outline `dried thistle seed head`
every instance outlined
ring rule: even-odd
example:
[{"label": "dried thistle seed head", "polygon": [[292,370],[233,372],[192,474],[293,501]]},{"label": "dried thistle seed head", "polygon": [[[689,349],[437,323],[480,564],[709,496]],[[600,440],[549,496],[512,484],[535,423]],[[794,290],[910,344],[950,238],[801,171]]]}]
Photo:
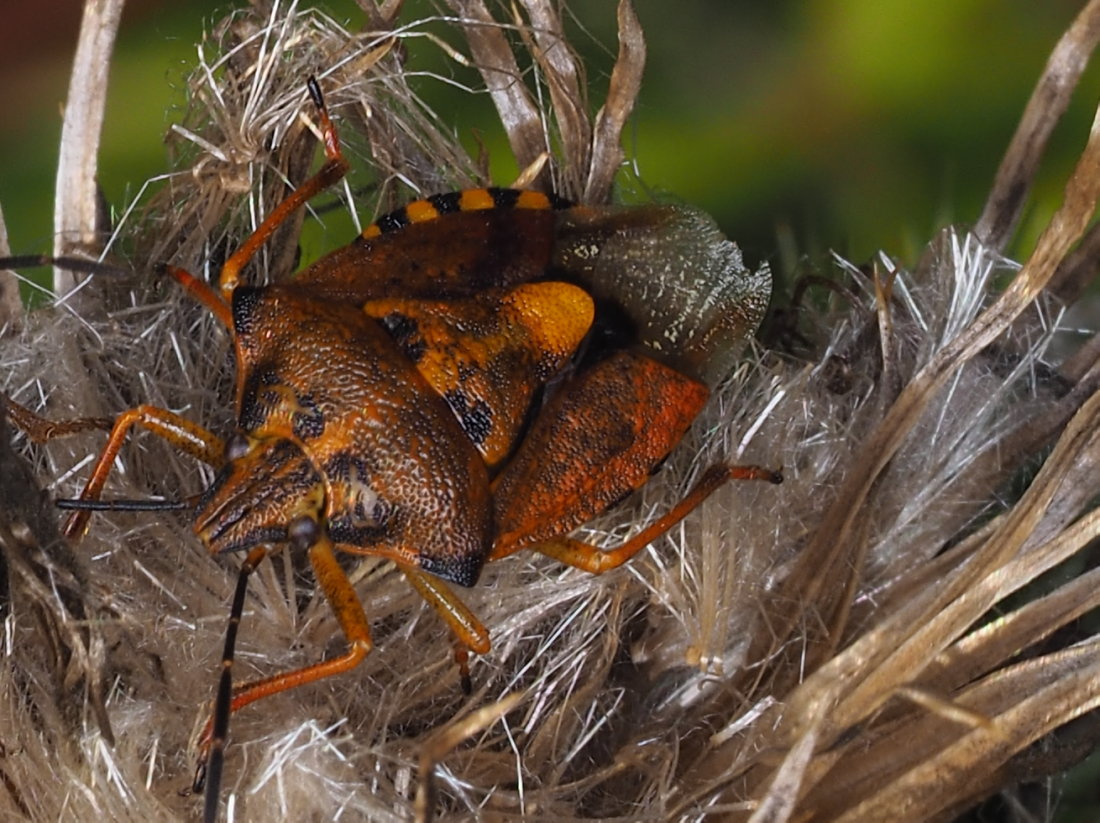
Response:
[{"label": "dried thistle seed head", "polygon": [[[356,676],[274,700],[266,712],[239,715],[228,776],[237,819],[299,819],[336,813],[382,820],[411,814],[419,769],[436,762],[436,809],[446,818],[497,811],[514,816],[700,818],[721,811],[742,819],[935,820],[996,790],[1004,774],[1035,767],[1025,747],[1096,704],[1096,636],[1072,620],[1097,604],[1095,574],[1059,579],[1029,604],[1010,596],[1085,543],[1095,533],[1094,357],[1059,325],[1058,309],[1043,302],[1011,318],[1065,252],[1065,237],[1046,247],[1014,287],[1012,312],[995,299],[995,281],[1014,276],[1016,266],[957,230],[932,239],[925,259],[909,271],[885,255],[868,267],[834,261],[845,291],[826,312],[802,316],[800,357],[759,350],[726,381],[685,449],[629,505],[581,535],[611,544],[662,510],[711,462],[754,454],[784,465],[783,488],[728,488],[631,567],[600,579],[520,556],[492,567],[469,601],[494,632],[495,653],[472,667],[478,690],[467,703],[451,685],[451,639],[384,564],[361,566],[354,581],[369,607],[377,648]],[[342,128],[375,186],[355,209],[365,220],[407,196],[482,180],[485,173],[417,99],[409,62],[429,40],[418,23],[388,34],[380,11],[367,35],[342,32],[316,13],[296,10],[264,17],[237,15],[193,87],[193,110],[177,140],[193,154],[139,228],[130,217],[119,228],[144,255],[207,271],[304,172],[315,152],[302,78],[316,71]],[[3,708],[21,743],[0,764],[16,789],[0,794],[0,808],[29,818],[189,819],[195,802],[177,795],[191,779],[186,737],[205,717],[196,702],[209,693],[231,580],[187,539],[184,521],[132,517],[100,520],[84,555],[116,689],[107,705],[119,744],[110,749],[66,720],[71,695],[37,655],[45,635],[20,611],[10,624],[12,666],[4,668]],[[52,415],[103,414],[148,400],[209,423],[228,417],[225,340],[212,322],[170,290],[138,279],[75,316],[63,309],[30,317],[26,333],[0,348],[8,388],[26,403],[49,394]],[[289,564],[262,568],[247,607],[239,668],[260,675],[313,661],[339,631],[302,571]],[[546,172],[555,186],[586,199],[585,181],[598,177],[573,105],[556,118],[541,108],[545,93],[528,121],[523,94],[502,109],[521,167],[547,147],[574,146]],[[192,464],[145,438],[123,452],[114,488],[120,495],[187,494],[209,481]],[[39,478],[71,489],[99,438],[32,450]],[[540,34],[519,35],[512,16],[497,21],[509,50],[534,43],[538,77],[557,66]],[[295,240],[276,238],[253,274],[279,277],[291,269]],[[465,4],[466,25],[450,31],[449,48],[478,62],[472,31],[489,29]],[[63,615],[61,575],[46,568],[41,606]],[[1086,191],[1056,223],[1064,227],[1092,213]],[[574,105],[570,75],[566,61],[554,88]],[[1072,371],[1052,343],[1068,348],[1085,364]],[[516,89],[486,82],[495,98]]]}]

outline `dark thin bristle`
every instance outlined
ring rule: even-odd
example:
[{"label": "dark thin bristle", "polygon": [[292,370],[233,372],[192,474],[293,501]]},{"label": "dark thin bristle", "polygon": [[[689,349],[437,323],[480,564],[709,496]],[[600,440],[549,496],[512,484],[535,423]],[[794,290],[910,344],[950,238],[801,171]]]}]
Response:
[{"label": "dark thin bristle", "polygon": [[22,255],[9,257],[0,257],[0,269],[11,269],[34,268],[49,266],[53,266],[76,272],[88,274],[129,275],[133,274],[133,270],[128,268],[114,265],[100,261],[71,257],[54,257],[47,255]]},{"label": "dark thin bristle", "polygon": [[324,108],[324,99],[318,82],[315,77],[311,75],[307,80],[307,88],[313,102],[319,109]]},{"label": "dark thin bristle", "polygon": [[107,511],[111,512],[128,511],[146,512],[167,511],[181,511],[190,508],[191,504],[185,501],[128,499],[103,500],[65,499],[54,500],[55,505],[58,509],[65,510]]}]

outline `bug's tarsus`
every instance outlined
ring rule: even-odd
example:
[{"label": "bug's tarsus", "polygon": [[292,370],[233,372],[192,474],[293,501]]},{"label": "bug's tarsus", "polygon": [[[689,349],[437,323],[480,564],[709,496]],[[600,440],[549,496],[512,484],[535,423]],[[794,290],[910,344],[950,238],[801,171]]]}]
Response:
[{"label": "bug's tarsus", "polygon": [[312,75],[307,78],[307,88],[312,99],[316,107],[322,111],[325,107],[323,96],[320,86],[315,76]]},{"label": "bug's tarsus", "polygon": [[472,695],[472,681],[469,668],[469,654],[468,650],[461,642],[456,640],[454,652],[454,659],[459,671],[461,690],[466,697]]},{"label": "bug's tarsus", "polygon": [[718,471],[720,474],[724,470],[727,480],[762,480],[777,485],[782,484],[784,479],[781,467],[775,470],[753,465],[744,466],[731,465],[719,467]]},{"label": "bug's tarsus", "polygon": [[114,421],[109,418],[81,418],[65,421],[54,421],[44,418],[12,400],[5,395],[0,396],[6,415],[16,427],[22,431],[33,441],[41,444],[59,438],[91,430],[99,430],[110,431]]}]

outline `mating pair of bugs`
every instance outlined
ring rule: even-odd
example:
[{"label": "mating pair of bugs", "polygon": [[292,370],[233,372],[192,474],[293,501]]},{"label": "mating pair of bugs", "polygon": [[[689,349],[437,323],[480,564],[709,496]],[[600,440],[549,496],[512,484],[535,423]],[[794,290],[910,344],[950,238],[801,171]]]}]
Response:
[{"label": "mating pair of bugs", "polygon": [[[739,252],[703,213],[679,207],[583,207],[533,191],[478,189],[420,199],[370,225],[352,244],[332,252],[287,282],[257,287],[241,282],[241,271],[284,220],[346,174],[347,165],[315,79],[307,84],[316,109],[327,160],[319,171],[287,196],[223,265],[215,287],[172,265],[162,268],[223,323],[235,343],[237,426],[227,439],[160,407],[140,406],[117,415],[106,444],[63,531],[72,540],[85,533],[93,509],[113,507],[101,497],[113,462],[132,427],[145,429],[219,470],[214,481],[196,500],[193,529],[212,553],[246,552],[232,606],[215,708],[202,737],[196,788],[206,787],[206,820],[215,820],[229,715],[255,700],[354,668],[373,648],[368,618],[338,559],[338,552],[389,558],[451,628],[465,687],[469,688],[466,654],[490,650],[489,632],[446,583],[473,586],[484,564],[528,548],[595,574],[617,567],[662,534],[730,478],[781,480],[779,473],[754,466],[714,466],[674,508],[618,547],[604,551],[567,535],[645,483],[699,413],[739,342],[759,324],[771,289],[766,268],[752,274],[741,265]],[[230,668],[249,575],[275,546],[304,554],[348,641],[347,652],[308,667],[233,686]],[[95,420],[52,424],[7,401],[14,422],[38,440],[92,426]]]}]

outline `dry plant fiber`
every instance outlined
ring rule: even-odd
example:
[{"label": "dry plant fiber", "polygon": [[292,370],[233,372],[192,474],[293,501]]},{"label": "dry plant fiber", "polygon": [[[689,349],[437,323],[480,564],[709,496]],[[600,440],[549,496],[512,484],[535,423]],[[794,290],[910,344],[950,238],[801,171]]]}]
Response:
[{"label": "dry plant fiber", "polygon": [[[824,309],[786,312],[728,375],[676,454],[640,493],[581,532],[582,539],[612,546],[676,502],[706,466],[725,460],[784,466],[784,486],[731,485],[623,569],[596,578],[526,554],[490,566],[466,599],[494,636],[493,652],[473,662],[474,693],[461,694],[447,630],[389,563],[365,560],[353,580],[369,614],[376,648],[354,673],[267,699],[234,717],[222,812],[227,820],[565,820],[948,821],[986,797],[1071,764],[1096,745],[1100,639],[1084,618],[1097,609],[1098,451],[1098,338],[1068,333],[1064,317],[1096,270],[1100,234],[1092,224],[1100,182],[1100,128],[1094,127],[1051,225],[1023,265],[1003,257],[1046,141],[1100,35],[1100,2],[1089,2],[1051,55],[975,232],[953,227],[931,238],[920,264],[907,271],[884,253],[864,267],[837,258]],[[363,28],[351,32],[316,10],[292,3],[258,3],[223,20],[199,48],[186,117],[172,128],[180,165],[106,233],[94,221],[94,174],[59,192],[58,251],[126,260],[133,276],[59,277],[51,305],[29,312],[10,307],[0,349],[3,392],[51,419],[112,416],[141,402],[165,407],[220,432],[232,429],[230,343],[212,316],[151,272],[163,260],[206,276],[316,163],[304,77],[317,75],[357,171],[334,196],[359,226],[414,196],[491,183],[485,157],[469,152],[420,97],[417,50],[440,50],[455,65],[454,94],[489,94],[526,184],[590,204],[608,202],[623,159],[619,139],[640,84],[646,47],[629,2],[618,3],[620,42],[606,100],[594,106],[557,3],[523,0],[507,7],[450,0],[430,19],[402,20],[400,2],[365,5]],[[48,497],[75,497],[103,440],[95,433],[35,446],[7,427],[0,438],[0,545],[4,546],[4,664],[0,672],[0,820],[193,820],[202,800],[188,795],[195,739],[212,693],[237,558],[208,558],[181,515],[101,514],[79,547],[62,542]],[[263,565],[252,581],[236,657],[240,678],[284,671],[341,651],[342,633],[307,572],[285,555]],[[188,497],[211,483],[212,473],[150,436],[135,436],[121,453],[109,485],[114,498]],[[279,280],[295,270],[300,222],[330,219],[322,208],[281,230],[246,276]],[[111,13],[93,2],[88,65],[109,61]],[[68,139],[94,158],[95,99],[84,97]]]}]

